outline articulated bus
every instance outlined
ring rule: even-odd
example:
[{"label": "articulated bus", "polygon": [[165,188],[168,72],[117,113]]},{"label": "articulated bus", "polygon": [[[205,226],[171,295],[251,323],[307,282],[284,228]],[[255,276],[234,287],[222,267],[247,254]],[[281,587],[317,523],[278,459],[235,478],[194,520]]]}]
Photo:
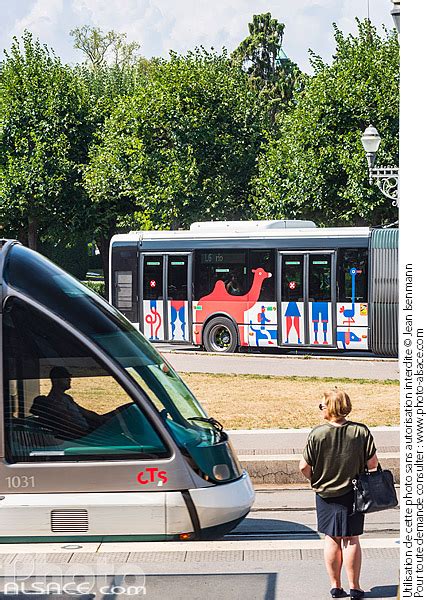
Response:
[{"label": "articulated bus", "polygon": [[111,243],[109,300],[152,342],[191,343],[213,352],[233,352],[242,347],[276,347],[292,350],[339,349],[343,351],[368,351],[385,356],[398,356],[398,230],[386,228],[321,228],[309,221],[196,222],[186,231],[145,231],[113,236]]}]

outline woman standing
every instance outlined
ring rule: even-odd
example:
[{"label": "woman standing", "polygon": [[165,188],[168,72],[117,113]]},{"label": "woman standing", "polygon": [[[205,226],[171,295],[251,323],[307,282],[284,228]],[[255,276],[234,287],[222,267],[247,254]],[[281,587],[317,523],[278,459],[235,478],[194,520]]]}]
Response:
[{"label": "woman standing", "polygon": [[362,598],[365,592],[360,588],[361,552],[359,537],[363,532],[364,515],[358,513],[352,514],[354,495],[352,481],[366,466],[370,470],[377,469],[378,463],[373,437],[366,425],[346,420],[352,408],[350,398],[344,391],[326,391],[323,401],[319,406],[325,420],[324,424],[315,427],[310,433],[299,467],[304,476],[309,479],[316,494],[316,504],[318,527],[319,532],[325,534],[324,558],[332,588],[329,592],[334,599],[348,596],[341,586],[341,572],[344,565],[349,582],[351,598]]}]

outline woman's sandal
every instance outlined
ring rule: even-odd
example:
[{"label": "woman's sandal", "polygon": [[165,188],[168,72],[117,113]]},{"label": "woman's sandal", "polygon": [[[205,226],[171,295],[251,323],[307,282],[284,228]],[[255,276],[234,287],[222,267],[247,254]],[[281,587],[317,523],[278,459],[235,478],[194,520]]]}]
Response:
[{"label": "woman's sandal", "polygon": [[363,590],[355,589],[350,589],[350,598],[355,599],[360,599],[364,597],[365,593]]},{"label": "woman's sandal", "polygon": [[347,597],[348,595],[343,588],[333,588],[330,590],[330,594],[332,598],[340,598]]}]

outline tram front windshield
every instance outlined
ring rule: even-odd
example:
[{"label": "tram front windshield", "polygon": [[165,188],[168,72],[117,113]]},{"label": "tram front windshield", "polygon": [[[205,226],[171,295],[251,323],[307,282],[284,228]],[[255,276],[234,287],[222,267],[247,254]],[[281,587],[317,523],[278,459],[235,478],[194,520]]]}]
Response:
[{"label": "tram front windshield", "polygon": [[176,442],[182,447],[205,445],[211,445],[221,441],[224,437],[215,421],[210,421],[199,403],[184,383],[171,367],[152,346],[118,311],[102,298],[40,255],[18,244],[10,248],[4,270],[4,280],[8,286],[47,308],[93,341],[124,368],[144,391],[159,412]]}]

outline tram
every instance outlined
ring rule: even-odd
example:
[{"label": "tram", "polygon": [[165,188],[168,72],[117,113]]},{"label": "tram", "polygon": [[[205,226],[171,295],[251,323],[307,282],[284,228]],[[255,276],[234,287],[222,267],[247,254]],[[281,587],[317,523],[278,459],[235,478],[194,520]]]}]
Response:
[{"label": "tram", "polygon": [[191,343],[212,352],[232,352],[245,347],[274,347],[296,351],[334,350],[349,351],[367,351],[384,356],[398,356],[398,229],[356,227],[322,228],[309,221],[196,222],[186,231],[145,231],[113,236],[111,243],[109,300],[152,342]]},{"label": "tram", "polygon": [[207,414],[170,365],[118,310],[41,255],[12,240],[0,240],[1,309],[0,315],[2,382],[0,395],[0,542],[135,540],[189,540],[217,538],[229,531],[247,514],[254,500],[254,493],[248,474],[242,469],[226,433],[218,422]]}]

